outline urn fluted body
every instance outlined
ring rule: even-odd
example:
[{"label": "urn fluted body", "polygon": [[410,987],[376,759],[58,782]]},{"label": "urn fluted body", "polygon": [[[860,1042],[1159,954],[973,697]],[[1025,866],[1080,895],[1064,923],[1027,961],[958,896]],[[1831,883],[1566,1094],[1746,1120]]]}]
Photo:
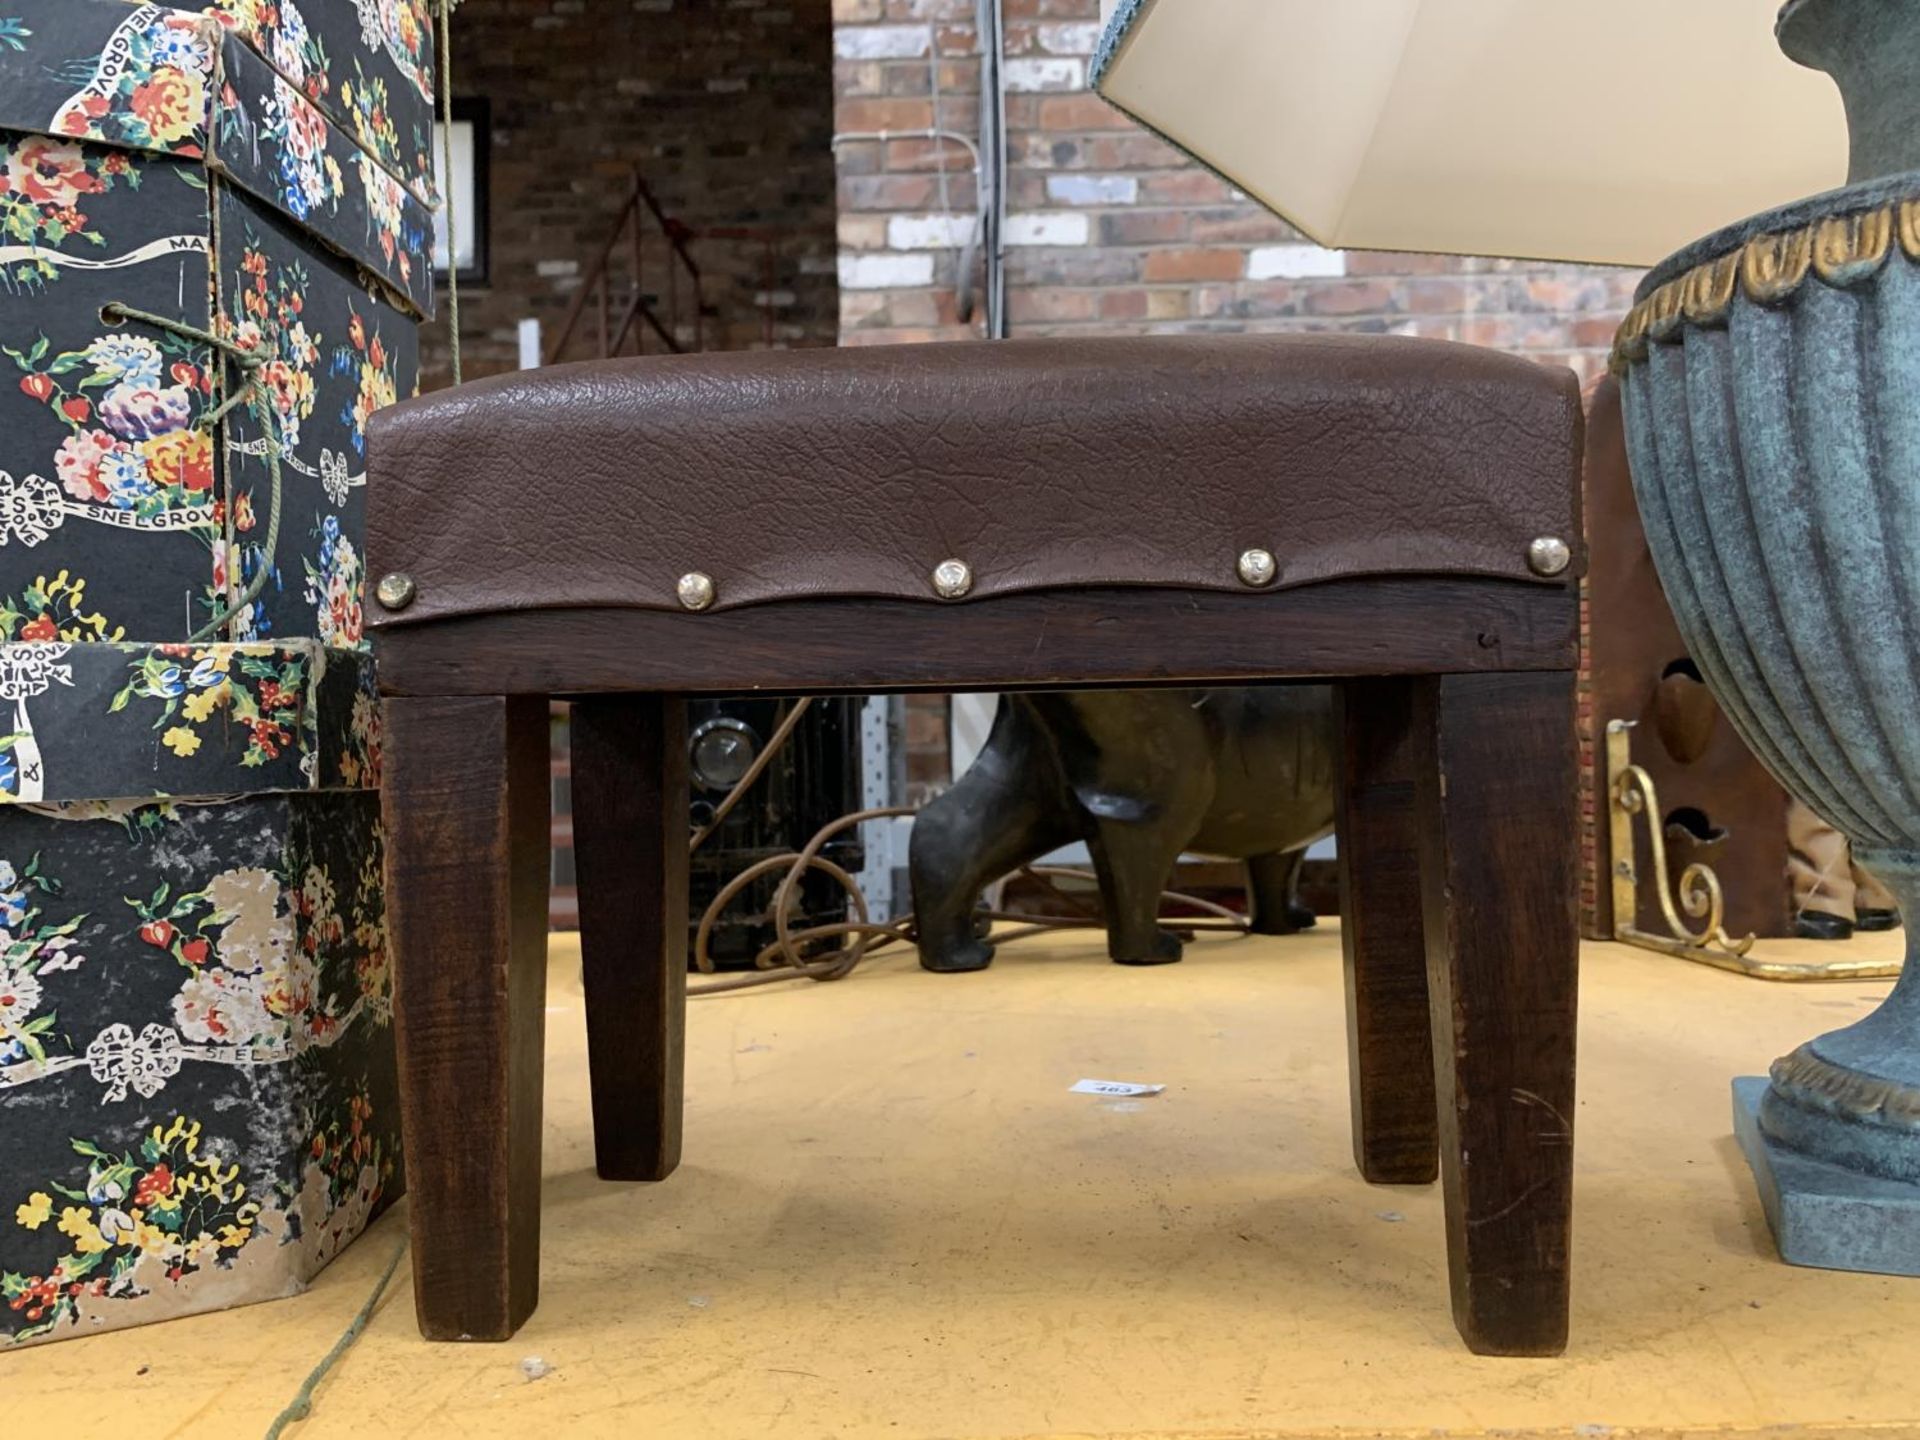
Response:
[{"label": "urn fluted body", "polygon": [[[1913,0],[1796,0],[1781,11],[1778,35],[1789,56],[1834,74],[1846,101],[1854,149],[1848,186],[1750,218],[1687,248],[1648,275],[1617,339],[1612,365],[1622,384],[1634,483],[1650,548],[1688,647],[1735,727],[1784,785],[1851,839],[1856,860],[1888,884],[1909,920],[1920,917],[1920,110],[1920,4]],[[1894,995],[1865,1021],[1813,1040],[1775,1064],[1760,1123],[1778,1144],[1857,1172],[1920,1184],[1920,971],[1912,947]]]}]

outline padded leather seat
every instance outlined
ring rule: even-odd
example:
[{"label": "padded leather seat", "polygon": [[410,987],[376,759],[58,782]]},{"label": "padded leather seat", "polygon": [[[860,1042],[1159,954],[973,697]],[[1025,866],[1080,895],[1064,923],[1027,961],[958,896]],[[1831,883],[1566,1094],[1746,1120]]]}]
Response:
[{"label": "padded leather seat", "polygon": [[374,416],[369,447],[382,483],[370,492],[371,572],[405,571],[418,587],[410,608],[375,620],[388,627],[506,608],[588,606],[675,608],[678,577],[700,571],[716,583],[716,610],[801,596],[931,597],[934,567],[957,558],[972,569],[971,601],[1042,588],[1113,584],[1237,590],[1236,557],[1253,547],[1275,555],[1275,589],[1352,576],[1407,574],[1492,576],[1539,584],[1525,557],[1535,536],[1576,537],[1578,394],[1572,373],[1449,342],[1323,335],[1017,341],[626,359],[519,372],[413,400]]}]

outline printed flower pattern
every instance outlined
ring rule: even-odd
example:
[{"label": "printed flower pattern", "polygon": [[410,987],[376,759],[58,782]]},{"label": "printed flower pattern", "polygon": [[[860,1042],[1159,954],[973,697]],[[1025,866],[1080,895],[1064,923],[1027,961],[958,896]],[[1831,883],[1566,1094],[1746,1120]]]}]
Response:
[{"label": "printed flower pattern", "polygon": [[295,219],[306,220],[318,214],[334,214],[345,193],[345,178],[339,162],[328,150],[328,125],[322,113],[299,90],[278,75],[256,118],[250,118],[231,85],[222,90],[221,116],[224,137],[243,144],[247,130],[257,124],[259,134],[277,154],[278,200]]},{"label": "printed flower pattern", "polygon": [[[0,601],[0,629],[15,627],[15,637],[0,646],[0,668],[9,668],[18,697],[0,728],[0,806],[22,799],[24,770],[37,765],[34,800],[51,803],[160,791],[195,796],[253,791],[376,789],[381,767],[380,712],[363,641],[357,655],[335,644],[324,666],[317,663],[320,641],[223,643],[210,645],[134,645],[102,638],[80,645],[104,625],[104,618],[82,603],[85,587],[61,572],[28,585],[25,595]],[[330,586],[350,628],[355,587],[344,578]],[[60,638],[39,638],[57,624]]]},{"label": "printed flower pattern", "polygon": [[321,994],[320,975],[335,964],[349,931],[336,906],[333,884],[325,867],[313,865],[295,886],[269,871],[243,868],[220,873],[201,890],[175,893],[164,884],[144,899],[129,899],[141,942],[173,957],[186,973],[172,1003],[173,1024],[183,1039],[194,1044],[255,1048],[282,1053],[331,1040],[344,1020],[338,997]]},{"label": "printed flower pattern", "polygon": [[305,598],[316,606],[318,633],[327,645],[346,647],[359,646],[363,640],[362,595],[364,580],[362,563],[351,541],[343,534],[337,516],[325,514],[315,532],[319,542],[319,560],[305,562],[307,578]]},{"label": "printed flower pattern", "polygon": [[330,67],[324,44],[310,29],[301,10],[290,0],[220,0],[209,11],[269,58],[279,72],[293,82],[309,98],[317,102],[325,98],[330,88]]},{"label": "printed flower pattern", "polygon": [[[349,1241],[390,1197],[397,1168],[390,1057],[382,1058],[391,1012],[376,806],[369,795],[326,817],[293,807],[239,864],[229,860],[188,883],[161,883],[84,926],[93,966],[110,953],[117,995],[155,1000],[100,1029],[99,984],[67,971],[82,963],[67,935],[40,913],[55,887],[37,864],[1,868],[0,1013],[50,1014],[59,998],[73,1011],[34,1037],[48,1042],[39,1054],[15,1043],[0,1062],[0,1083],[74,1087],[68,1113],[86,1114],[89,1091],[108,1104],[169,1094],[169,1109],[140,1106],[132,1132],[103,1133],[116,1107],[37,1150],[0,1180],[0,1344],[45,1338],[57,1327],[113,1324],[119,1306],[230,1263],[248,1246],[264,1247],[251,1261],[265,1274],[305,1275]],[[144,806],[128,813],[106,843],[112,853],[132,845],[173,871],[196,856],[230,854],[239,831],[224,810]],[[263,1091],[249,1072],[277,1063],[298,1067],[295,1084]],[[47,961],[34,968],[16,963],[28,945]]]},{"label": "printed flower pattern", "polygon": [[[376,797],[339,788],[378,784],[378,712],[362,657],[333,656],[325,670],[294,646],[111,644],[205,581],[214,605],[267,564],[261,429],[244,412],[217,433],[204,420],[241,375],[208,351],[141,325],[94,325],[94,299],[0,318],[0,458],[36,506],[66,515],[31,548],[9,543],[0,588],[0,638],[17,654],[98,641],[78,684],[30,695],[0,729],[1,802],[43,772],[63,831],[107,832],[77,850],[62,896],[23,840],[0,866],[0,1102],[11,1156],[0,1211],[0,1346],[151,1317],[159,1304],[192,1309],[194,1281],[229,1294],[236,1260],[263,1284],[283,1287],[352,1237],[397,1188],[389,997]],[[19,50],[75,97],[46,135],[0,135],[0,294],[53,285],[204,323],[211,288],[220,328],[265,350],[261,378],[287,457],[279,565],[311,586],[312,622],[296,593],[261,598],[279,630],[360,645],[359,470],[366,416],[414,386],[410,319],[389,295],[420,206],[379,169],[380,219],[353,214],[369,187],[349,148],[349,105],[327,88],[354,75],[354,106],[381,81],[378,127],[425,174],[424,112],[389,59],[363,50],[360,72],[329,61],[328,48],[353,56],[354,6],[219,1],[253,13],[280,84],[245,55],[233,66],[250,129],[230,186],[191,161],[207,142],[219,32],[184,15],[156,24],[148,7],[115,9],[133,43],[125,74],[92,76],[47,24],[0,21],[0,56]],[[356,0],[382,27],[381,49],[432,53],[424,2]],[[315,792],[214,805],[78,797],[303,788]],[[120,589],[115,571],[147,569],[179,565],[186,579]],[[56,823],[39,804],[12,811],[16,838]],[[337,250],[386,277],[382,286],[332,259]],[[209,549],[152,538],[187,528]],[[321,100],[341,118],[332,134],[308,100]],[[98,260],[114,271],[75,285]],[[291,1084],[260,1084],[281,1063]],[[407,275],[430,285],[418,252]],[[19,261],[34,248],[66,262]]]},{"label": "printed flower pattern", "polygon": [[354,450],[364,457],[367,423],[374,412],[396,403],[399,397],[395,360],[382,341],[377,324],[370,326],[357,309],[350,309],[347,344],[336,346],[331,357],[330,370],[333,375],[349,377],[355,381],[353,396],[340,413],[342,421],[351,427]]},{"label": "printed flower pattern", "polygon": [[[0,244],[32,250],[59,250],[75,239],[94,249],[106,246],[107,239],[86,214],[91,199],[117,186],[138,189],[143,169],[129,153],[42,135],[0,134]],[[59,278],[60,266],[50,258],[35,256],[0,266],[0,290],[15,293],[40,290]]]},{"label": "printed flower pattern", "polygon": [[117,641],[124,638],[123,627],[112,625],[104,614],[86,609],[86,581],[62,568],[51,577],[39,576],[17,596],[0,598],[0,641],[56,641],[79,642]]},{"label": "printed flower pattern", "polygon": [[71,1148],[84,1165],[73,1186],[47,1179],[14,1208],[15,1224],[31,1232],[50,1225],[67,1241],[65,1252],[44,1274],[0,1273],[0,1298],[27,1323],[11,1335],[16,1343],[76,1322],[84,1299],[134,1299],[162,1278],[174,1283],[215,1264],[228,1264],[254,1237],[262,1206],[223,1147],[203,1142],[203,1124],[177,1115],[168,1126],[155,1125],[133,1152],[115,1153],[90,1140],[72,1139]]},{"label": "printed flower pattern", "polygon": [[364,38],[373,44],[375,33],[387,52],[421,97],[430,97],[433,91],[432,72],[434,37],[428,0],[354,0],[360,15]]},{"label": "printed flower pattern", "polygon": [[356,58],[353,79],[343,84],[340,91],[340,98],[347,111],[354,134],[364,148],[390,164],[400,151],[397,129],[388,101],[387,85],[383,79],[367,77]]},{"label": "printed flower pattern", "polygon": [[137,701],[159,702],[153,729],[163,730],[162,743],[184,759],[198,750],[202,734],[212,725],[243,727],[248,736],[240,765],[256,768],[302,740],[308,661],[304,652],[259,643],[236,645],[155,647],[133,659],[129,681],[113,698],[108,713],[117,713]]},{"label": "printed flower pattern", "polygon": [[45,1007],[45,976],[76,969],[86,961],[73,937],[87,918],[83,913],[58,923],[45,920],[37,897],[59,895],[61,884],[41,870],[41,857],[36,854],[18,871],[12,861],[0,858],[0,1069],[27,1061],[42,1062],[48,1057],[43,1038],[57,1025],[57,1011]]},{"label": "printed flower pattern", "polygon": [[214,53],[204,20],[180,11],[164,11],[154,16],[137,10],[115,36],[115,62],[110,66],[103,60],[92,79],[55,114],[52,129],[62,136],[195,157],[202,154]]},{"label": "printed flower pattern", "polygon": [[0,346],[22,373],[19,390],[47,406],[69,432],[50,459],[61,489],[69,498],[150,517],[208,504],[214,481],[213,437],[204,422],[212,387],[207,348],[165,331],[155,337],[127,332],[98,335],[86,348],[53,354],[45,334],[24,350]]},{"label": "printed flower pattern", "polygon": [[343,782],[349,787],[379,788],[382,760],[381,711],[377,697],[364,688],[354,695],[347,741],[340,753],[339,765]]},{"label": "printed flower pattern", "polygon": [[[360,19],[362,44],[372,50],[383,50],[413,90],[412,112],[419,115],[433,94],[432,64],[435,43],[428,0],[355,0]],[[410,129],[411,153],[404,153],[384,79],[366,76],[356,56],[353,82],[341,85],[341,102],[347,111],[358,139],[390,168],[410,172],[424,181],[433,174],[427,127],[416,122]]]},{"label": "printed flower pattern", "polygon": [[[215,0],[206,8],[268,58],[305,98],[339,115],[361,143],[388,168],[406,174],[424,195],[430,189],[432,169],[428,123],[433,86],[434,33],[429,0],[351,0],[358,30],[331,31],[352,53],[352,77],[335,87],[332,77],[343,68],[330,60],[326,42],[292,0]],[[387,79],[378,71],[390,67],[406,86],[398,104],[390,103]],[[333,19],[330,8],[347,9],[346,0],[331,0],[313,10],[324,26]]]},{"label": "printed flower pattern", "polygon": [[265,350],[271,356],[261,368],[261,377],[273,409],[284,451],[299,447],[302,423],[313,414],[316,397],[314,373],[323,337],[310,331],[304,319],[311,282],[307,268],[298,262],[274,265],[257,237],[249,235],[234,281],[239,305],[239,322],[228,327],[236,343],[251,350]]},{"label": "printed flower pattern", "polygon": [[302,1193],[303,1232],[313,1237],[318,1259],[327,1259],[360,1230],[383,1199],[396,1167],[389,1143],[374,1126],[375,1108],[365,1084],[349,1096],[343,1109],[315,1128],[309,1143]]},{"label": "printed flower pattern", "polygon": [[411,282],[415,258],[427,249],[425,230],[414,220],[406,188],[363,151],[355,155],[356,168],[365,194],[368,234],[376,243],[403,286]]}]

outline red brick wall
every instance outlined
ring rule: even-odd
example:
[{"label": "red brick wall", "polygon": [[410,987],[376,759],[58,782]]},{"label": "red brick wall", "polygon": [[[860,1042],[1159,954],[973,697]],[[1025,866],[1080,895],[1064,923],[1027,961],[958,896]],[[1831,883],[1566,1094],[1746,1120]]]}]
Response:
[{"label": "red brick wall", "polygon": [[[1595,376],[1638,275],[1606,268],[1321,250],[1085,90],[1087,63],[1098,36],[1099,0],[1004,0],[1009,148],[1009,315],[1013,334],[1335,329],[1434,336],[1515,350]],[[969,163],[960,147],[893,140],[840,146],[841,337],[843,345],[961,337],[973,332],[955,319],[953,226],[964,225],[975,198]],[[947,127],[971,135],[977,130],[974,0],[834,0],[836,117],[840,131]],[[944,199],[938,168],[947,159]]]},{"label": "red brick wall", "polygon": [[[838,320],[833,231],[836,209],[833,161],[832,16],[826,0],[462,0],[452,22],[454,93],[489,98],[493,130],[489,285],[461,294],[463,357],[469,378],[516,366],[518,320],[538,316],[551,339],[587,268],[607,240],[632,168],[640,167],[668,213],[694,227],[771,225],[786,235],[769,285],[758,245],[707,240],[693,246],[719,317],[710,323],[709,348],[741,348],[764,343],[763,320],[771,307],[777,344],[832,344]],[[427,386],[447,383],[445,310],[423,337]]]}]

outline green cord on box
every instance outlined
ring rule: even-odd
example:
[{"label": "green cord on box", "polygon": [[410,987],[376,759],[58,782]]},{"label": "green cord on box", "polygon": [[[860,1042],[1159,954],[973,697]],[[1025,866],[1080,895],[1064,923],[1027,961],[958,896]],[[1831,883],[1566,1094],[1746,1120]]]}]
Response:
[{"label": "green cord on box", "polygon": [[262,558],[254,577],[230,605],[188,637],[189,644],[212,640],[258,597],[274,569],[282,509],[281,432],[259,371],[269,357],[262,351],[249,349],[216,334],[172,318],[111,301],[102,308],[102,317],[146,324],[208,346],[238,365],[243,373],[242,384],[201,422],[210,430],[241,404],[245,402],[263,433],[270,484],[269,517]]},{"label": "green cord on box", "polygon": [[454,188],[452,136],[451,71],[452,67],[448,19],[458,0],[438,0],[434,6],[437,20],[440,58],[439,79],[443,181],[446,192],[440,199],[446,210],[449,353],[453,383],[458,386],[462,381],[461,347],[457,269],[458,235]]}]

